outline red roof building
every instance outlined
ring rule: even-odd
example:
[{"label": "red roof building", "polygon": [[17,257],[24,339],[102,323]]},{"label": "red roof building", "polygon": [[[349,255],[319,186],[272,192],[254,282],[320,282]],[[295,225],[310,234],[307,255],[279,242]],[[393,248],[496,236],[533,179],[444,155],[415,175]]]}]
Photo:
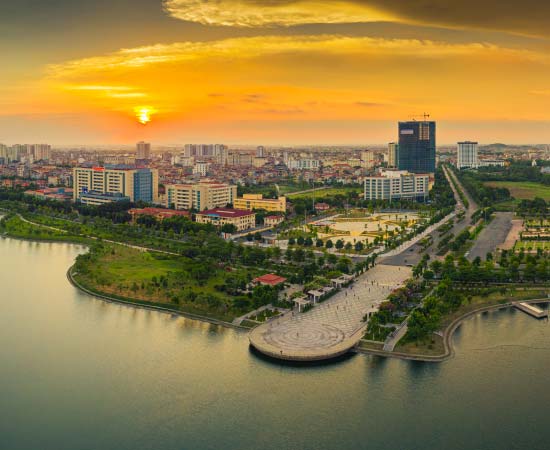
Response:
[{"label": "red roof building", "polygon": [[187,211],[178,211],[169,209],[161,208],[146,207],[146,208],[139,209],[135,208],[128,211],[132,218],[132,222],[135,223],[135,222],[139,216],[151,216],[160,221],[170,217],[179,216],[190,218],[190,213]]},{"label": "red roof building", "polygon": [[263,285],[277,286],[286,282],[286,278],[273,274],[267,274],[256,278],[252,281],[255,283]]}]

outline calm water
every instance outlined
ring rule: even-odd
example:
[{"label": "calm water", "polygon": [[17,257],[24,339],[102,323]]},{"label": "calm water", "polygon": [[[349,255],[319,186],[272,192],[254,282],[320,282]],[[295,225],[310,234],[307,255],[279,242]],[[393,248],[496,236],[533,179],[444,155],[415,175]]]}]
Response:
[{"label": "calm water", "polygon": [[468,320],[456,336],[457,357],[446,363],[435,365],[380,359],[358,355],[335,364],[313,367],[282,366],[261,359],[249,352],[246,334],[164,314],[106,303],[77,292],[67,281],[64,274],[82,247],[60,244],[38,244],[0,238],[0,450],[51,450],[281,449],[550,449],[550,325],[511,311],[491,313]]}]

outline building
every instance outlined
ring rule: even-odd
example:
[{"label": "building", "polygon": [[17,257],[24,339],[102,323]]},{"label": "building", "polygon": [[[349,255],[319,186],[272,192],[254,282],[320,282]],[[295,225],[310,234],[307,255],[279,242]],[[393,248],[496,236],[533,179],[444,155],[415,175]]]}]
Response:
[{"label": "building", "polygon": [[270,216],[266,216],[264,219],[264,225],[270,227],[274,227],[278,225],[283,222],[285,220],[284,216],[274,215]]},{"label": "building", "polygon": [[388,144],[388,166],[393,168],[397,167],[397,162],[398,144],[394,142],[392,142]]},{"label": "building", "polygon": [[32,153],[34,157],[34,161],[48,161],[50,158],[51,150],[51,146],[46,144],[38,144],[31,146],[32,148]]},{"label": "building", "polygon": [[150,143],[146,143],[146,142],[141,141],[136,144],[137,151],[136,152],[136,159],[141,160],[146,160],[150,159],[151,147]]},{"label": "building", "polygon": [[400,122],[398,127],[399,131],[399,141],[397,150],[397,166],[399,170],[404,170],[413,173],[427,174],[428,173],[435,173],[436,161],[436,123],[432,121],[412,121],[408,122]]},{"label": "building", "polygon": [[251,282],[256,285],[260,285],[277,286],[285,283],[287,280],[286,278],[279,276],[275,274],[267,274],[256,278]]},{"label": "building", "polygon": [[504,160],[502,160],[480,159],[478,162],[478,167],[488,167],[492,166],[497,167],[503,167],[507,165],[507,162]]},{"label": "building", "polygon": [[314,159],[285,159],[285,163],[289,170],[319,170],[321,166],[321,161]]},{"label": "building", "polygon": [[238,209],[251,210],[261,210],[282,212],[286,212],[286,197],[280,197],[276,199],[264,199],[262,194],[244,194],[242,198],[236,198],[233,203],[233,206]]},{"label": "building", "polygon": [[430,178],[428,174],[413,174],[405,171],[392,170],[382,171],[380,175],[365,177],[364,198],[367,200],[398,200],[405,199],[421,201],[427,200],[429,193],[429,180]]},{"label": "building", "polygon": [[[112,167],[108,166],[104,167],[85,168],[79,167],[73,169],[73,200],[76,201],[86,199],[93,202],[98,201],[105,204],[110,198],[112,202],[121,200],[112,194],[119,194],[133,202],[143,201],[149,203],[154,203],[158,201],[158,171],[155,169],[140,169],[116,166]],[[92,198],[87,194],[93,193]],[[107,196],[101,197],[103,194],[107,194]]]},{"label": "building", "polygon": [[200,211],[220,207],[224,207],[229,204],[233,204],[237,196],[237,186],[219,183],[205,182],[195,183],[166,185],[166,207],[173,207],[178,210],[185,210],[194,209]]},{"label": "building", "polygon": [[258,146],[256,150],[256,157],[260,158],[264,158],[265,156],[265,147],[263,146]]},{"label": "building", "polygon": [[478,142],[463,141],[458,143],[457,156],[457,169],[468,168],[472,168],[477,169],[479,165],[478,152]]},{"label": "building", "polygon": [[79,195],[78,201],[83,204],[91,206],[99,206],[104,204],[125,201],[131,201],[129,197],[118,193],[104,193],[92,191],[87,191],[89,192],[84,192]]},{"label": "building", "polygon": [[244,231],[255,227],[255,214],[249,211],[227,208],[217,208],[208,210],[195,214],[195,220],[197,223],[212,224],[218,227],[221,227],[227,224],[234,225],[237,231]]},{"label": "building", "polygon": [[143,216],[147,216],[154,217],[156,220],[161,221],[167,218],[176,217],[174,216],[191,218],[191,214],[187,211],[177,211],[169,209],[161,208],[156,208],[148,207],[139,209],[135,208],[129,210],[128,212],[132,218],[132,223],[136,222],[138,217]]},{"label": "building", "polygon": [[368,169],[371,169],[375,167],[376,163],[376,156],[374,152],[369,150],[366,150],[361,152],[361,167]]},{"label": "building", "polygon": [[210,163],[204,162],[202,161],[198,162],[200,161],[196,162],[193,168],[193,174],[197,174],[201,176],[202,177],[206,177],[210,167]]}]

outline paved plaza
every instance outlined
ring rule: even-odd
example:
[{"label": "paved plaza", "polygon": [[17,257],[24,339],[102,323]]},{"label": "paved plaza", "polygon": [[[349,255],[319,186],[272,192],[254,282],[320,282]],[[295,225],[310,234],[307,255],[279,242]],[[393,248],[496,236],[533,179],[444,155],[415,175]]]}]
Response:
[{"label": "paved plaza", "polygon": [[343,354],[356,345],[363,335],[365,326],[363,319],[366,313],[376,311],[380,303],[384,301],[391,292],[402,285],[411,275],[411,270],[406,267],[390,266],[379,264],[361,276],[348,288],[342,290],[328,300],[316,306],[307,313],[291,312],[280,318],[251,330],[250,343],[261,352],[280,359],[310,361],[330,358]]}]

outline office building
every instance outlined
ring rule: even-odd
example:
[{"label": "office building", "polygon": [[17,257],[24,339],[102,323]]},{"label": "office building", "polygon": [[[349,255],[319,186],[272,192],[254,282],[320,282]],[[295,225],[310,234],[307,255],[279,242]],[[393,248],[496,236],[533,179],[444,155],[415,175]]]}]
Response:
[{"label": "office building", "polygon": [[478,152],[478,142],[463,141],[458,143],[457,156],[457,169],[468,168],[472,168],[476,169],[479,165]]},{"label": "office building", "polygon": [[436,161],[436,123],[432,121],[412,121],[408,122],[399,122],[399,139],[397,155],[397,166],[399,170],[404,170],[413,173],[419,173],[423,174],[430,173],[435,173]]},{"label": "office building", "polygon": [[206,210],[200,213],[195,214],[195,220],[197,223],[210,224],[220,227],[227,224],[234,225],[237,231],[244,231],[255,227],[255,214],[250,211],[226,208],[214,208],[216,209]]},{"label": "office building", "polygon": [[146,160],[150,159],[151,147],[150,143],[145,142],[141,141],[136,144],[137,151],[136,154],[136,159],[141,160]]},{"label": "office building", "polygon": [[98,202],[106,203],[112,201],[119,201],[121,197],[125,197],[133,202],[143,201],[149,203],[154,203],[158,201],[158,171],[155,169],[140,169],[115,166],[111,167],[108,166],[104,167],[85,168],[79,167],[73,169],[73,200],[95,205]]},{"label": "office building", "polygon": [[262,146],[258,146],[256,152],[256,157],[260,158],[264,158],[265,156],[265,148]]},{"label": "office building", "polygon": [[381,171],[380,175],[365,177],[364,188],[364,198],[367,200],[399,200],[404,199],[422,201],[426,201],[429,195],[429,174],[414,174],[406,171],[392,170],[385,171]]},{"label": "office building", "polygon": [[398,144],[394,142],[388,144],[388,166],[393,168],[397,167],[397,160]]},{"label": "office building", "polygon": [[286,197],[280,197],[276,199],[264,199],[262,194],[244,194],[242,198],[236,198],[233,203],[233,204],[236,209],[249,210],[264,210],[272,212],[286,212]]},{"label": "office building", "polygon": [[166,185],[166,207],[173,207],[178,210],[185,210],[194,209],[200,211],[220,207],[225,207],[229,204],[233,204],[237,196],[237,186],[219,183],[206,182],[196,183]]}]

